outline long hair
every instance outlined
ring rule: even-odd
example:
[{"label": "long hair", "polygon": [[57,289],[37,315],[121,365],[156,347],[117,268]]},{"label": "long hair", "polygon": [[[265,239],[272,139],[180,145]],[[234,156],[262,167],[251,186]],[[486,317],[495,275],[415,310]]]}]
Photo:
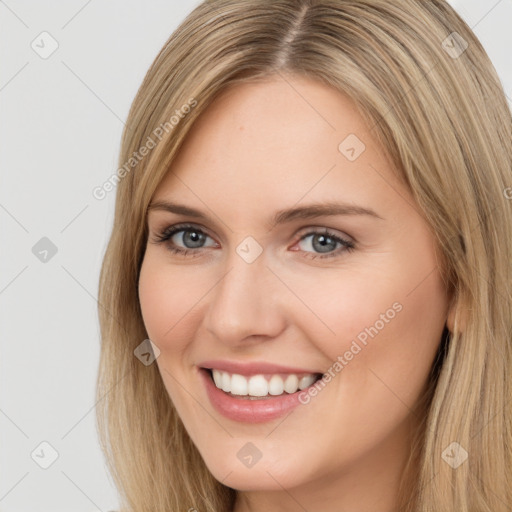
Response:
[{"label": "long hair", "polygon": [[[512,313],[511,309],[512,199],[512,116],[496,71],[474,33],[444,0],[215,0],[204,2],[193,10],[166,42],[147,73],[131,107],[123,135],[119,159],[114,224],[102,266],[99,287],[99,315],[101,331],[101,353],[97,384],[97,424],[101,445],[122,500],[122,512],[184,511],[231,512],[237,492],[214,479],[189,437],[165,389],[156,364],[145,366],[133,353],[147,336],[138,300],[138,278],[147,238],[146,210],[153,193],[167,172],[195,121],[225,88],[244,82],[297,75],[315,79],[350,97],[391,160],[401,180],[408,186],[430,226],[442,251],[444,280],[456,306],[454,328],[444,333],[424,403],[424,420],[411,451],[407,474],[415,476],[400,488],[402,512],[508,512],[512,503]],[[468,456],[458,468],[446,461],[454,452]]]}]

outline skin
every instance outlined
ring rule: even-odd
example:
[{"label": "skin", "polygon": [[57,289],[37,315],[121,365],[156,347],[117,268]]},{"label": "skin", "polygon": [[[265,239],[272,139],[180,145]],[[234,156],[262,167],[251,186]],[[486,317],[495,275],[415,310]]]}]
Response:
[{"label": "skin", "polygon": [[[397,491],[417,417],[413,410],[424,388],[446,322],[451,325],[453,314],[441,275],[440,259],[434,236],[390,162],[349,99],[321,83],[296,76],[275,76],[264,82],[238,85],[220,95],[195,125],[168,174],[154,194],[153,201],[175,201],[206,213],[206,220],[156,209],[148,211],[149,236],[139,282],[140,303],[148,335],[162,352],[156,361],[166,388],[188,432],[212,474],[223,483],[239,491],[234,511],[341,511],[392,512],[397,504]],[[209,401],[195,365],[207,359],[256,360],[325,371],[346,352],[357,335],[374,324],[396,302],[403,307],[307,405],[301,405],[286,417],[260,424],[242,424],[218,414]],[[271,219],[278,210],[328,201],[344,202],[373,209],[382,219],[366,215],[321,216],[272,226]],[[195,249],[183,230],[167,242],[155,243],[156,236],[168,226],[189,222],[207,234],[203,246]],[[350,134],[355,134],[367,147],[355,161],[349,161],[337,146]],[[236,247],[251,235],[264,251],[250,264],[237,254]],[[354,243],[352,252],[330,239],[327,253],[320,252],[317,233],[325,229]],[[263,455],[250,469],[241,463],[236,453],[251,441]],[[171,245],[190,249],[186,256],[171,253]]]}]

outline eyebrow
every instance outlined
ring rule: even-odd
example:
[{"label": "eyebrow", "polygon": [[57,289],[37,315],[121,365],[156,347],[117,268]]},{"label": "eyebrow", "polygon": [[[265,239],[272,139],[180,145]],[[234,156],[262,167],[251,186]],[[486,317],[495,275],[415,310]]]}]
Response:
[{"label": "eyebrow", "polygon": [[[271,225],[276,225],[288,223],[298,219],[311,219],[324,216],[333,216],[344,215],[348,216],[363,215],[372,217],[377,219],[386,220],[377,213],[369,208],[353,204],[334,202],[326,202],[281,210],[276,213],[271,221]],[[151,203],[148,207],[148,211],[153,210],[161,210],[205,220],[208,220],[208,215],[201,211],[184,205],[167,201],[160,200]]]}]

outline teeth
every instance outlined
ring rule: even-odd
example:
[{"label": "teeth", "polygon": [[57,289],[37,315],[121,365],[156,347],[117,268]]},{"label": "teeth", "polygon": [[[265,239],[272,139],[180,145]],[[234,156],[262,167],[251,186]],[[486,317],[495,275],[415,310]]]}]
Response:
[{"label": "teeth", "polygon": [[[248,395],[248,383],[246,379],[240,375],[231,375],[231,385],[232,393],[238,395]],[[224,374],[228,380],[229,378],[229,374],[225,373]]]},{"label": "teeth", "polygon": [[248,391],[244,392],[240,389],[236,389],[236,394],[243,395],[247,395],[261,397],[268,395],[268,384],[266,380],[262,375],[258,375],[250,377],[248,381],[245,377],[238,375],[237,374],[238,380],[248,382]]},{"label": "teeth", "polygon": [[299,381],[298,377],[294,374],[290,374],[286,379],[284,383],[284,390],[288,393],[292,393],[296,392],[299,387]]},{"label": "teeth", "polygon": [[224,391],[233,395],[260,397],[264,397],[268,395],[277,396],[284,394],[285,392],[289,394],[302,390],[312,385],[317,379],[317,374],[311,374],[299,376],[295,374],[289,374],[285,379],[280,375],[273,375],[267,380],[263,374],[255,375],[248,378],[238,374],[230,374],[221,370],[212,369],[213,379],[216,387]]},{"label": "teeth", "polygon": [[303,377],[302,377],[299,382],[299,389],[302,390],[308,387],[315,382],[315,376],[313,375],[308,375]]},{"label": "teeth", "polygon": [[279,395],[283,394],[284,388],[284,384],[283,380],[280,376],[276,375],[273,375],[269,381],[268,384],[269,394],[272,395]]},{"label": "teeth", "polygon": [[217,388],[222,389],[222,376],[220,372],[215,370],[215,371],[211,372],[213,373],[213,376],[214,382]]},{"label": "teeth", "polygon": [[231,379],[228,373],[222,373],[221,378],[222,378],[221,385],[221,389],[226,392],[230,392],[231,390]]}]

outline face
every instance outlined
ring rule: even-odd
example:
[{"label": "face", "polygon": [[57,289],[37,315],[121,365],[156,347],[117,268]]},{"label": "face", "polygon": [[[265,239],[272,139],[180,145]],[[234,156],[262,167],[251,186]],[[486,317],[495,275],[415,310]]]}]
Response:
[{"label": "face", "polygon": [[[320,487],[337,482],[338,487],[359,476],[358,482],[388,478],[387,487],[403,464],[410,432],[417,417],[411,412],[423,392],[449,311],[435,239],[408,190],[398,180],[395,170],[348,98],[318,82],[296,76],[287,80],[277,77],[264,82],[238,85],[222,93],[197,122],[171,169],[154,194],[148,216],[149,235],[139,281],[140,302],[148,336],[160,350],[157,363],[162,379],[187,431],[213,475],[225,484],[243,491],[307,489],[310,496]],[[212,374],[226,390],[216,389]]]}]

